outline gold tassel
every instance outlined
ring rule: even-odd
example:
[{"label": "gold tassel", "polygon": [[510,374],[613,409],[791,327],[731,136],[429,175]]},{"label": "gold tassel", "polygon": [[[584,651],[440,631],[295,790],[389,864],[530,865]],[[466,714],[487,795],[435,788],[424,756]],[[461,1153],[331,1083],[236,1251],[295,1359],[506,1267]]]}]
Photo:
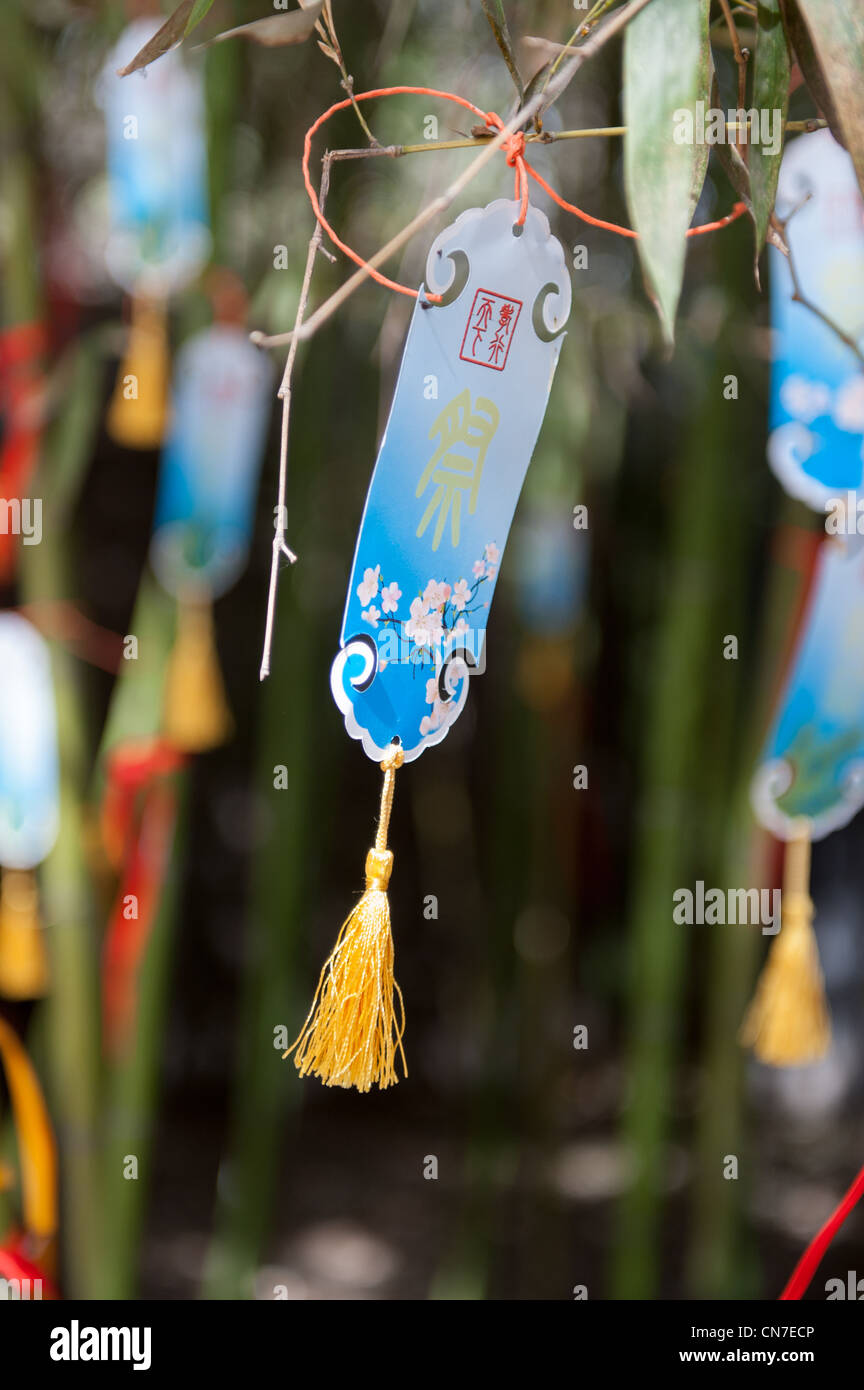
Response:
[{"label": "gold tassel", "polygon": [[0,997],[17,1000],[37,999],[47,993],[49,981],[48,959],[38,913],[38,892],[33,871],[4,870],[0,884]]},{"label": "gold tassel", "polygon": [[[321,973],[313,1003],[298,1039],[282,1056],[295,1052],[294,1062],[301,1076],[311,1072],[329,1086],[354,1087],[366,1093],[376,1083],[382,1090],[397,1083],[396,1056],[401,1055],[403,1074],[408,1076],[402,1044],[405,1022],[402,994],[394,978],[394,952],[387,889],[394,859],[386,844],[393,800],[395,773],[405,760],[401,747],[394,746],[380,765],[385,774],[375,846],[366,857],[366,890],[342,927],[333,950]],[[399,1000],[399,1020],[394,1007],[394,994]]]},{"label": "gold tassel", "polygon": [[740,1034],[741,1044],[751,1047],[759,1061],[774,1066],[791,1066],[812,1063],[825,1056],[831,1044],[831,1029],[817,944],[812,924],[814,906],[809,893],[810,863],[810,829],[805,827],[787,845],[784,867],[781,928],[773,942]]},{"label": "gold tassel", "polygon": [[28,1235],[48,1249],[58,1229],[58,1187],[56,1142],[45,1102],[37,1075],[22,1044],[11,1026],[0,1018],[0,1067],[4,1072],[10,1099],[19,1153],[23,1225]]},{"label": "gold tassel", "polygon": [[169,359],[167,315],[164,301],[135,296],[132,302],[131,321],[127,345],[106,419],[107,432],[114,441],[124,447],[134,449],[155,449],[161,445],[166,431],[169,387]]},{"label": "gold tassel", "polygon": [[214,640],[212,608],[208,601],[180,597],[178,609],[177,633],[165,678],[163,713],[163,731],[167,740],[182,752],[197,753],[219,746],[230,736],[233,724],[226,698]]}]

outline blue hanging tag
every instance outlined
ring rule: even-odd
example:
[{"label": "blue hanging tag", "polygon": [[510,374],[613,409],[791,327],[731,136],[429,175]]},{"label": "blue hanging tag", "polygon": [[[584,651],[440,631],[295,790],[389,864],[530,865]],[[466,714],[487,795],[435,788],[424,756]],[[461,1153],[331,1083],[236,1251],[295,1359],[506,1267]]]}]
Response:
[{"label": "blue hanging tag", "polygon": [[400,739],[406,762],[443,739],[465,704],[471,673],[481,671],[488,614],[511,521],[544,415],[570,309],[571,289],[564,254],[543,213],[531,206],[523,229],[516,226],[519,204],[499,199],[484,209],[469,209],[435,239],[427,259],[425,292],[442,295],[442,304],[424,302],[422,291],[413,315],[394,398],[366,502],[349,585],[338,654],[331,670],[331,687],[351,738],[359,739],[368,757],[380,762],[395,739]]},{"label": "blue hanging tag", "polygon": [[250,540],[261,454],[269,416],[273,371],[267,356],[252,346],[241,328],[219,323],[188,340],[176,358],[171,427],[162,458],[150,562],[167,592],[211,599],[219,596],[233,584],[245,565]]},{"label": "blue hanging tag", "polygon": [[46,644],[32,624],[16,613],[0,613],[0,865],[7,869],[30,870],[40,863],[52,849],[59,827],[59,784],[56,715],[50,657]]},{"label": "blue hanging tag", "polygon": [[[793,300],[794,286],[787,259],[776,248],[771,251],[771,295],[774,354],[768,460],[787,492],[819,511],[840,495],[861,489],[864,464],[864,378],[859,361],[839,337],[808,308]],[[792,215],[785,232],[803,295],[859,344],[864,343],[864,209],[851,158],[826,129],[801,136],[789,145],[783,160],[778,186],[777,207],[781,219]]]},{"label": "blue hanging tag", "polygon": [[779,838],[789,840],[800,834],[802,817],[810,821],[810,838],[817,839],[848,823],[864,803],[864,560],[858,555],[850,557],[841,545],[832,541],[822,545],[805,622],[776,717],[752,785],[752,804],[761,823]]},{"label": "blue hanging tag", "polygon": [[125,290],[162,298],[188,284],[199,272],[209,255],[206,124],[203,82],[200,68],[187,64],[176,49],[165,54],[146,67],[121,78],[116,71],[130,61],[161,26],[161,18],[137,19],[124,30],[104,66],[97,93],[105,114],[111,222],[106,258],[111,277]]}]

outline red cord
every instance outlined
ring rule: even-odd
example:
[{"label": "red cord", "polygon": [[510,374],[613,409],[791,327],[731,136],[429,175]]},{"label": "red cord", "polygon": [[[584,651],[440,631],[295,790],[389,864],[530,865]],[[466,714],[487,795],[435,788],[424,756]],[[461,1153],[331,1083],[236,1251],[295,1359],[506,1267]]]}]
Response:
[{"label": "red cord", "polygon": [[[323,215],[309,173],[309,162],[312,138],[324,123],[337,112],[353,105],[351,98],[336,103],[319,116],[306,133],[302,163],[304,181],[316,219],[336,246],[360,267],[365,268],[378,283],[397,292],[413,298],[419,297],[417,291],[392,280],[381,274],[343,242],[336,234]],[[453,101],[474,113],[485,121],[487,115],[471,102],[456,95],[423,87],[398,87],[375,89],[355,95],[353,101],[362,101],[382,96],[397,94],[427,95]],[[428,298],[431,302],[440,303],[441,296],[429,294]]]},{"label": "red cord", "polygon": [[[351,107],[353,103],[396,94],[425,95],[456,103],[481,118],[488,128],[500,131],[505,125],[495,112],[484,112],[470,101],[455,94],[420,86],[396,86],[369,90],[336,103],[319,116],[306,132],[302,163],[304,182],[317,221],[339,249],[380,284],[406,296],[418,298],[419,292],[384,276],[339,238],[324,216],[309,174],[309,165],[312,139],[319,129],[336,113]],[[639,233],[629,228],[596,218],[563,199],[530,165],[525,158],[525,138],[523,132],[514,132],[502,145],[508,164],[515,169],[515,197],[521,205],[515,225],[524,226],[528,208],[528,177],[532,178],[562,209],[575,215],[587,224],[630,238],[638,238]],[[685,236],[690,237],[720,229],[740,217],[746,209],[744,202],[737,202],[727,216],[715,221],[688,229]],[[427,294],[426,301],[440,304],[441,295]]]},{"label": "red cord", "polygon": [[864,1194],[864,1168],[862,1168],[837,1208],[811,1242],[798,1262],[778,1301],[800,1300],[808,1287],[831,1241],[859,1200]]}]

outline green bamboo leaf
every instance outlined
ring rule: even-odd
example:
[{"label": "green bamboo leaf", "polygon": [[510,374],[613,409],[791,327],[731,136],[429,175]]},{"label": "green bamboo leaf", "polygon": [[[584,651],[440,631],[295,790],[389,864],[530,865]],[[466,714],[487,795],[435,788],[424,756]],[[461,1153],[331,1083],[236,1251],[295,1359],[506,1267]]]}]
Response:
[{"label": "green bamboo leaf", "polygon": [[790,50],[795,56],[809,91],[835,137],[845,145],[838,114],[830,90],[797,0],[781,0],[780,8]]},{"label": "green bamboo leaf", "polygon": [[798,8],[803,16],[832,98],[844,144],[852,158],[860,187],[864,193],[864,9],[860,0],[799,0]]},{"label": "green bamboo leaf", "polygon": [[710,83],[710,51],[708,31],[709,0],[653,0],[626,28],[624,46],[624,118],[627,129],[624,144],[625,189],[630,216],[640,238],[637,244],[648,291],[657,307],[666,340],[673,343],[674,321],[683,279],[686,231],[702,186],[698,174],[706,153],[692,141],[676,142],[676,112],[694,111],[697,100],[708,102]]},{"label": "green bamboo leaf", "polygon": [[513,48],[502,0],[481,0],[481,5],[517,91],[520,105],[524,103],[524,89]]},{"label": "green bamboo leaf", "polygon": [[[781,132],[785,124],[788,102],[790,65],[779,0],[757,0],[757,39],[754,66],[752,104],[756,110],[779,111]],[[765,242],[769,219],[774,207],[782,150],[782,135],[779,148],[774,153],[755,141],[750,148],[750,191],[756,230],[756,258],[760,254]]]},{"label": "green bamboo leaf", "polygon": [[192,11],[184,32],[185,37],[204,19],[211,8],[215,0],[194,0]]}]

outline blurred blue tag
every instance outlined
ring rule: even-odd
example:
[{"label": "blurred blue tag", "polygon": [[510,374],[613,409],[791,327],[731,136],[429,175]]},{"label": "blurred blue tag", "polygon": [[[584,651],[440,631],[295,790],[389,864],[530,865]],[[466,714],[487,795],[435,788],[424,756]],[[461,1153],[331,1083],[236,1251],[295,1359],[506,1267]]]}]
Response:
[{"label": "blurred blue tag", "polygon": [[509,528],[546,407],[572,297],[564,254],[542,213],[531,207],[520,236],[514,229],[519,204],[500,199],[484,209],[469,209],[435,239],[427,258],[426,292],[443,294],[443,305],[415,305],[394,399],[369,490],[354,559],[341,634],[341,648],[331,670],[331,687],[351,738],[360,739],[368,756],[378,761],[395,738],[401,740],[407,761],[441,740],[465,704],[470,672],[482,669],[486,623]]},{"label": "blurred blue tag", "polygon": [[128,63],[161,26],[162,18],[142,18],[129,25],[116,43],[101,74],[97,94],[105,114],[111,221],[106,257],[111,276],[125,289],[161,298],[181,288],[197,275],[209,255],[208,183],[203,82],[199,68],[186,65],[178,50],[167,52],[150,65],[120,79],[116,70]]},{"label": "blurred blue tag", "polygon": [[237,327],[218,324],[190,338],[177,355],[173,387],[171,424],[161,463],[151,554],[153,568],[167,592],[215,598],[229,588],[245,566],[253,520],[261,454],[269,417],[273,369],[266,355],[251,345],[246,334]]},{"label": "blurred blue tag", "polygon": [[[771,466],[788,493],[821,512],[829,501],[861,487],[864,464],[864,375],[853,353],[814,313],[792,299],[794,288],[788,262],[778,250],[771,249],[771,292],[774,351],[768,456]],[[782,219],[796,210],[785,232],[803,294],[857,342],[864,343],[864,209],[851,158],[825,129],[798,137],[786,148],[778,185],[777,210]]]},{"label": "blurred blue tag", "polygon": [[12,869],[31,869],[41,862],[53,847],[59,826],[59,785],[56,716],[50,658],[47,645],[34,627],[19,614],[0,612],[0,865]]},{"label": "blurred blue tag", "polygon": [[808,610],[775,722],[767,740],[750,794],[759,821],[781,839],[792,838],[795,818],[810,818],[812,838],[817,839],[848,823],[864,803],[864,557],[850,557],[838,543],[826,541],[821,548]]}]

